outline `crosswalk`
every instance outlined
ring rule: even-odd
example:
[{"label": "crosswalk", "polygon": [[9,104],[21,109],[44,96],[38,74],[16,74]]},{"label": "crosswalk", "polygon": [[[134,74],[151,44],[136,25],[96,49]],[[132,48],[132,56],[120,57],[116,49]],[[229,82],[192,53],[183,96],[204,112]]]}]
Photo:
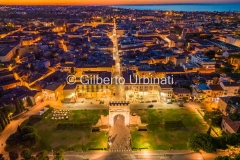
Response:
[{"label": "crosswalk", "polygon": [[123,149],[109,149],[109,152],[132,152],[132,150],[130,148],[129,150]]}]

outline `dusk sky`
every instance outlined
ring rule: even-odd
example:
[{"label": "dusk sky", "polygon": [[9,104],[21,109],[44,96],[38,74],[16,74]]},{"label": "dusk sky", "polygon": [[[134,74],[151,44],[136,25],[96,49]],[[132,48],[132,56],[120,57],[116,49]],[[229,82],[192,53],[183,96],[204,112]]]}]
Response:
[{"label": "dusk sky", "polygon": [[177,3],[236,3],[240,1],[238,0],[195,0],[197,1],[189,0],[1,0],[0,4],[20,5],[37,5],[37,4],[41,5],[45,4],[46,5],[54,4],[56,5],[60,4],[65,5],[105,5],[127,4],[156,4]]}]

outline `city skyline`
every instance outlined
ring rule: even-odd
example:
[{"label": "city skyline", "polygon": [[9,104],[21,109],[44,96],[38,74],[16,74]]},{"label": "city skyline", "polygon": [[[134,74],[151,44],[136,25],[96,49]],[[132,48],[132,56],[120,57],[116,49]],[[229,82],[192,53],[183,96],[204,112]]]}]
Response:
[{"label": "city skyline", "polygon": [[68,1],[64,0],[55,0],[51,1],[45,0],[35,0],[37,1],[25,0],[18,1],[12,0],[2,0],[1,4],[4,5],[130,5],[137,4],[135,5],[144,4],[194,4],[198,3],[203,4],[212,4],[231,3],[239,3],[239,1],[237,0],[229,0],[231,1],[225,0],[213,0],[210,2],[207,0],[200,0],[193,2],[189,0],[170,0],[172,1],[164,0],[151,0],[153,1],[143,0],[140,1],[136,0],[117,0],[113,2],[114,1],[106,0],[93,0],[85,1],[71,0]]}]

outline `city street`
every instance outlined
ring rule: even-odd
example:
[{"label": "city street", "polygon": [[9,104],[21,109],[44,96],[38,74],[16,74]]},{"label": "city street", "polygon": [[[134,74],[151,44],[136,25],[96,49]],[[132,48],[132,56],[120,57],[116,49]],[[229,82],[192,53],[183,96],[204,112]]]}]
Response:
[{"label": "city street", "polygon": [[[218,154],[200,153],[195,153],[191,151],[187,150],[183,150],[181,151],[143,151],[123,152],[103,152],[99,151],[89,152],[82,152],[84,153],[78,152],[68,152],[64,154],[64,160],[87,160],[85,159],[92,160],[170,160],[168,159],[175,160],[213,160],[217,155]],[[54,157],[50,152],[49,155],[50,160],[53,160]],[[8,158],[8,154],[4,154],[4,157]],[[222,155],[226,155],[225,153],[223,154],[219,154]]]},{"label": "city street", "polygon": [[72,103],[66,104],[67,103],[60,105],[62,106],[54,107],[55,109],[66,110],[95,110],[108,109],[108,105],[104,104],[105,105],[101,104],[97,104],[85,103]]},{"label": "city street", "polygon": [[153,105],[153,106],[154,107],[148,109],[151,109],[165,109],[176,108],[180,108],[178,104],[176,103],[169,104],[165,103],[157,102],[152,102],[150,103],[134,103],[130,104],[131,109],[147,109],[149,108],[148,107],[148,106]]},{"label": "city street", "polygon": [[133,151],[135,152],[120,152],[116,153],[112,152],[89,152],[77,155],[65,155],[65,160],[77,160],[81,159],[100,160],[166,160],[170,159],[177,160],[212,160],[213,157],[206,158],[206,159],[199,153],[194,153],[191,151],[141,151],[143,152],[137,151]]},{"label": "city street", "polygon": [[[118,44],[117,35],[115,34],[116,30],[116,25],[114,22],[114,29],[113,33],[114,32],[111,38],[113,43],[113,58],[115,61],[115,75],[112,76],[116,76],[118,78],[122,77],[121,76],[121,68],[119,54],[118,48]],[[119,100],[122,99],[124,99],[124,92],[123,87],[125,87],[121,84],[117,84],[117,81],[115,81],[115,98]]]}]

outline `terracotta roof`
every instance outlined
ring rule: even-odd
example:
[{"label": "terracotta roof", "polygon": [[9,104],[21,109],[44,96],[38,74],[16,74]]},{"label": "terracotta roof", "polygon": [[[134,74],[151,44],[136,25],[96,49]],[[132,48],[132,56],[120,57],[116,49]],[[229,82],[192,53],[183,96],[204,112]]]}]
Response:
[{"label": "terracotta roof", "polygon": [[240,129],[240,121],[233,121],[227,116],[225,117],[223,117],[223,119],[229,126],[230,127],[234,130],[235,133],[239,133]]}]

